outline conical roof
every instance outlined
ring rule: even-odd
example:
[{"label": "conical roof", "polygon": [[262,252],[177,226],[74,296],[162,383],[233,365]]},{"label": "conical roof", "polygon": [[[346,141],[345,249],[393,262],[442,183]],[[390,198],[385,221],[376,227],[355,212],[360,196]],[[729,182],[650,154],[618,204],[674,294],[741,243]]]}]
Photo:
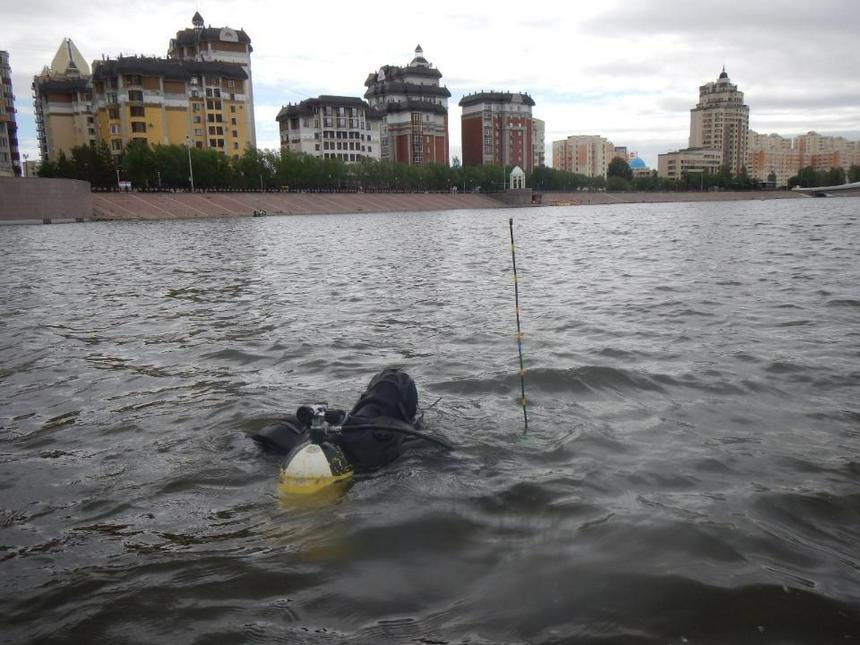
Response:
[{"label": "conical roof", "polygon": [[58,49],[56,54],[51,63],[51,73],[54,75],[62,75],[68,73],[84,75],[85,76],[90,75],[90,67],[73,42],[70,38],[65,38]]}]

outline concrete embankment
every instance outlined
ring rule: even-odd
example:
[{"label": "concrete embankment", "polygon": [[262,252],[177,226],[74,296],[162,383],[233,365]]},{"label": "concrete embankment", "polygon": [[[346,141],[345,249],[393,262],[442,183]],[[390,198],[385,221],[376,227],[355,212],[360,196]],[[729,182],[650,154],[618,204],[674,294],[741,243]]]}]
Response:
[{"label": "concrete embankment", "polygon": [[399,212],[497,208],[502,205],[499,201],[486,195],[475,194],[421,193],[254,193],[93,193],[93,219],[169,219],[235,216],[248,216],[257,211],[264,211],[268,214],[326,214],[376,212]]},{"label": "concrete embankment", "polygon": [[51,223],[80,221],[93,218],[93,200],[89,182],[65,179],[0,177],[0,222],[5,223],[28,222],[38,222]]},{"label": "concrete embankment", "polygon": [[805,198],[806,196],[788,191],[720,191],[718,192],[576,192],[564,193],[549,192],[543,193],[542,203],[546,205],[587,205],[641,203],[683,202],[755,200],[788,199]]}]

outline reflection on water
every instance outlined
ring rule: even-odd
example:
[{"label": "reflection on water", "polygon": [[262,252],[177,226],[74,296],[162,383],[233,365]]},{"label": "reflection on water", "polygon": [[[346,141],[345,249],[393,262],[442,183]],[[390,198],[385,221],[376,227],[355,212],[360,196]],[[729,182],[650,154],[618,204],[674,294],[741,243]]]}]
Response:
[{"label": "reflection on water", "polygon": [[[0,567],[0,633],[15,643],[88,642],[472,642],[774,643],[853,642],[860,639],[860,494],[860,410],[856,395],[860,381],[860,241],[855,201],[850,199],[638,205],[433,213],[5,227],[1,231],[0,385]],[[246,435],[308,400],[350,406],[373,373],[386,364],[404,367],[416,378],[424,405],[442,397],[425,421],[459,445],[452,455],[431,447],[414,451],[384,471],[361,477],[338,499],[311,507],[285,503],[277,494],[278,461],[260,453]],[[522,437],[507,218],[516,216],[531,433]]]}]

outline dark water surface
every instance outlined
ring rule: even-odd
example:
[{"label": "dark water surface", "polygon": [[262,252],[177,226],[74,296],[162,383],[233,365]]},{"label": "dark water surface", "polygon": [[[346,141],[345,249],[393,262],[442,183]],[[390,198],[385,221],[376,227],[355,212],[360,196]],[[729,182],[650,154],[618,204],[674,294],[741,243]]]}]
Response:
[{"label": "dark water surface", "polygon": [[[457,212],[5,227],[0,231],[0,641],[21,643],[840,643],[860,641],[860,200],[849,199],[638,205]],[[338,503],[304,509],[283,505],[274,492],[279,463],[259,452],[246,434],[306,401],[350,406],[377,368],[394,364],[412,372],[425,405],[440,397],[426,421],[460,446],[452,455],[425,448],[354,484]],[[507,219],[516,217],[531,431],[524,439],[517,391],[515,330]]]}]

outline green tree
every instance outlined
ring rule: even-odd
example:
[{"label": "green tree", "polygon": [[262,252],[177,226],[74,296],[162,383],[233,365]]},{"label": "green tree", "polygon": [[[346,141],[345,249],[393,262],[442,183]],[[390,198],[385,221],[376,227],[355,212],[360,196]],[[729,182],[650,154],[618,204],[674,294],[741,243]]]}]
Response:
[{"label": "green tree", "polygon": [[157,185],[157,174],[154,162],[155,158],[151,149],[146,143],[132,141],[127,145],[120,162],[120,167],[124,172],[127,179],[134,188],[149,188]]},{"label": "green tree", "polygon": [[620,157],[614,157],[610,162],[607,169],[607,178],[612,177],[618,177],[631,182],[633,178],[633,172],[626,160]]},{"label": "green tree", "polygon": [[612,192],[616,192],[629,191],[631,188],[631,182],[620,176],[615,175],[607,178],[606,183],[606,190]]},{"label": "green tree", "polygon": [[845,170],[841,167],[833,167],[827,172],[827,176],[825,181],[826,185],[833,186],[844,184],[846,179],[846,175]]},{"label": "green tree", "polygon": [[856,182],[860,181],[860,165],[851,165],[848,172],[848,177],[850,182]]}]

